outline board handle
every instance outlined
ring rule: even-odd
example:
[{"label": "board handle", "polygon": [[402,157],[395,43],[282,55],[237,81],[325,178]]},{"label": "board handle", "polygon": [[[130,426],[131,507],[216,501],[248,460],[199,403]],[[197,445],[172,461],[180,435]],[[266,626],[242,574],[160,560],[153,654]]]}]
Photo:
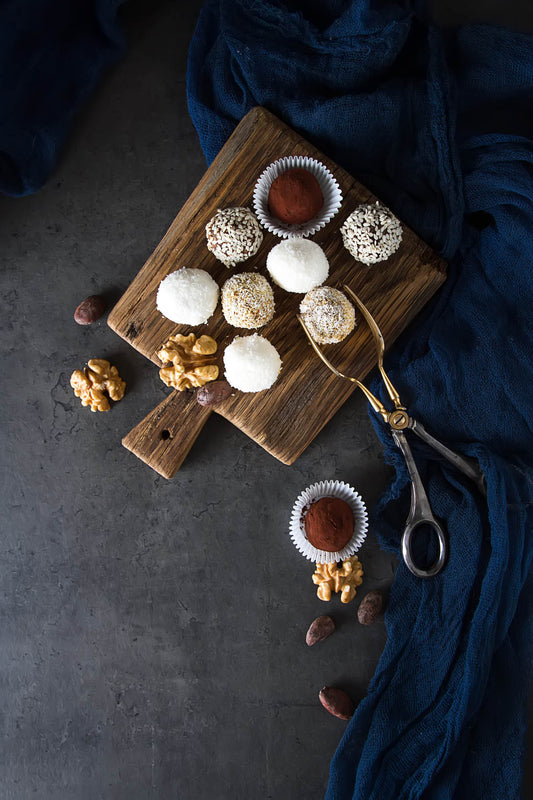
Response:
[{"label": "board handle", "polygon": [[174,391],[127,434],[122,440],[122,444],[144,462],[166,479],[172,478],[179,469],[212,412],[212,408],[200,406],[196,400],[196,394]]}]

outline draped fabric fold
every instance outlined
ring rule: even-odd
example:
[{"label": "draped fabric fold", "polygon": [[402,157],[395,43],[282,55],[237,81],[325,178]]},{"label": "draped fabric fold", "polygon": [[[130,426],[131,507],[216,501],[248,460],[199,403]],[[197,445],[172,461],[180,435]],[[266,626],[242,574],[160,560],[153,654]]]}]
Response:
[{"label": "draped fabric fold", "polygon": [[56,163],[77,111],[83,106],[105,70],[121,56],[125,49],[123,37],[117,21],[117,12],[122,0],[3,0],[0,13],[0,191],[13,196],[22,196],[40,189],[49,177]]},{"label": "draped fabric fold", "polygon": [[[327,2],[207,0],[190,48],[188,78],[189,108],[208,161],[212,160],[243,115],[254,105],[266,106],[372,189],[402,219],[449,260],[449,276],[443,288],[387,355],[386,368],[409,408],[435,436],[461,452],[479,459],[487,477],[488,499],[420,444],[411,442],[434,510],[448,530],[450,557],[444,572],[429,580],[416,579],[401,562],[391,592],[386,618],[388,641],[367,694],[349,724],[331,765],[328,800],[366,800],[512,798],[520,795],[527,699],[532,664],[533,444],[531,388],[533,384],[533,101],[533,36],[487,25],[474,25],[441,32],[429,23],[419,3],[338,0]],[[404,463],[379,419],[372,417],[397,476],[373,515],[383,546],[399,553],[399,540],[409,504],[409,482]]]}]

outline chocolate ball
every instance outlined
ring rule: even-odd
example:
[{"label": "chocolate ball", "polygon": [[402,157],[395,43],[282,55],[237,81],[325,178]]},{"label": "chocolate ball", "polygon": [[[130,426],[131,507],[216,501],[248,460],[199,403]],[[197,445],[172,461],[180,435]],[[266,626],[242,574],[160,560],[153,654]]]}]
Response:
[{"label": "chocolate ball", "polygon": [[324,200],[320,185],[312,173],[303,168],[292,168],[281,174],[274,180],[270,188],[268,199],[268,206],[271,214],[285,224],[302,224],[314,218],[322,208]]},{"label": "chocolate ball", "polygon": [[352,538],[354,531],[354,517],[352,509],[348,503],[339,498],[333,497],[324,497],[311,504],[305,515],[304,524],[306,537],[311,544],[318,549],[330,552],[340,551]]}]

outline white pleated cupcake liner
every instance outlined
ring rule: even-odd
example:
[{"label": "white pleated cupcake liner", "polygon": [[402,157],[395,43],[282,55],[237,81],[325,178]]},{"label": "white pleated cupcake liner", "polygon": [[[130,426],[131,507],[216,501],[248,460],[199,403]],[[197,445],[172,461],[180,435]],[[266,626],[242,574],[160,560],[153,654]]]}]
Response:
[{"label": "white pleated cupcake liner", "polygon": [[[368,516],[365,504],[360,495],[349,485],[340,481],[321,481],[310,486],[300,494],[295,503],[291,514],[290,525],[290,536],[297,549],[309,560],[320,564],[342,561],[347,559],[358,551],[366,538],[368,526]],[[306,539],[304,521],[305,513],[311,504],[323,497],[336,497],[348,503],[352,509],[354,517],[354,535],[341,551],[331,552],[317,549]]]},{"label": "white pleated cupcake liner", "polygon": [[[300,156],[292,156],[279,159],[267,167],[260,176],[256,184],[253,195],[253,202],[254,210],[262,226],[277,236],[284,238],[311,236],[326,225],[338,211],[341,205],[343,197],[337,182],[330,171],[320,162],[312,158]],[[318,215],[307,222],[297,225],[285,224],[271,214],[268,205],[268,199],[270,188],[274,180],[282,173],[293,168],[305,168],[318,180],[324,199],[323,206]]]}]

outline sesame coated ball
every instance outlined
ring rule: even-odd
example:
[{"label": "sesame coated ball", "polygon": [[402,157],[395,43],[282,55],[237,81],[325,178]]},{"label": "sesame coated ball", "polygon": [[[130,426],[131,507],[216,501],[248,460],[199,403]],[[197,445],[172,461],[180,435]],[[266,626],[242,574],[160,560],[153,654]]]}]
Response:
[{"label": "sesame coated ball", "polygon": [[374,203],[360,204],[347,219],[341,229],[344,245],[355,259],[367,265],[373,264],[387,260],[399,248],[402,238],[402,227],[399,221],[388,208],[378,201]]},{"label": "sesame coated ball", "polygon": [[256,218],[250,209],[243,207],[232,207],[219,210],[206,226],[207,248],[214,254],[216,258],[228,267],[234,266],[248,259],[257,252],[263,240],[263,234]]}]

